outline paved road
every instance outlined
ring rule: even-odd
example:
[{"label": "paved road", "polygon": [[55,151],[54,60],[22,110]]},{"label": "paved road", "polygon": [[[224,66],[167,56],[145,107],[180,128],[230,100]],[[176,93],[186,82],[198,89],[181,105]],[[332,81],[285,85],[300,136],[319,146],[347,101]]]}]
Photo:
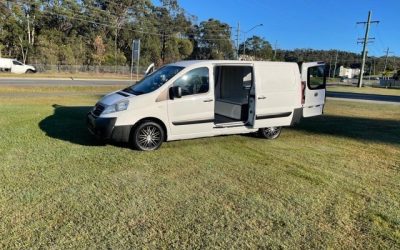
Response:
[{"label": "paved road", "polygon": [[48,85],[54,86],[58,85],[63,86],[96,86],[119,85],[130,85],[133,83],[129,80],[122,80],[100,79],[93,79],[95,80],[87,79],[65,79],[67,78],[61,79],[20,79],[0,78],[0,85],[9,85],[32,86],[50,86]]},{"label": "paved road", "polygon": [[356,101],[368,102],[377,103],[381,103],[386,104],[384,103],[393,104],[399,104],[400,106],[400,96],[386,95],[368,94],[352,93],[338,92],[334,92],[328,91],[327,93],[327,97],[331,99],[349,100]]}]

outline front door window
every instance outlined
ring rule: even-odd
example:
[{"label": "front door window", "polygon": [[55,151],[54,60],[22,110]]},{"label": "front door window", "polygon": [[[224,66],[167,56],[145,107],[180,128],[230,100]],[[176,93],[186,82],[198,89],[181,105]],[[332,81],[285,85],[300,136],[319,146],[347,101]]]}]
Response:
[{"label": "front door window", "polygon": [[17,61],[14,60],[13,63],[13,65],[17,65],[22,66],[23,64],[21,62]]},{"label": "front door window", "polygon": [[186,96],[191,95],[206,93],[209,91],[209,70],[206,66],[202,68],[198,68],[190,71],[174,82],[173,86],[177,86],[181,87],[182,91],[182,96]]}]

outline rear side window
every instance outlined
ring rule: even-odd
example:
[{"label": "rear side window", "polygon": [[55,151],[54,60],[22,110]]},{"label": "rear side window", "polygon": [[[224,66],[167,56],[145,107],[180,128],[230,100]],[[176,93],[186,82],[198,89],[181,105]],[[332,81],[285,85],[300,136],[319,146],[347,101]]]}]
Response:
[{"label": "rear side window", "polygon": [[312,90],[320,89],[324,89],[326,85],[326,81],[325,66],[321,65],[322,66],[317,66],[308,68],[308,88]]},{"label": "rear side window", "polygon": [[190,71],[174,82],[173,86],[177,86],[181,87],[182,91],[182,96],[192,95],[196,94],[207,93],[209,89],[209,70],[206,66],[202,68],[198,68]]},{"label": "rear side window", "polygon": [[18,61],[13,61],[13,64],[16,65],[24,65]]}]

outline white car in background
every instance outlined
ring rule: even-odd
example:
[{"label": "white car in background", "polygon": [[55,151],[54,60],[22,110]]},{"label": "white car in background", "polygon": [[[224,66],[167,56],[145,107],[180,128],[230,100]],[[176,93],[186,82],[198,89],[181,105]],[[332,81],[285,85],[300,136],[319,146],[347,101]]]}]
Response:
[{"label": "white car in background", "polygon": [[0,71],[10,72],[13,73],[17,74],[32,73],[36,73],[37,71],[35,67],[33,66],[24,64],[15,59],[1,58],[0,59]]}]

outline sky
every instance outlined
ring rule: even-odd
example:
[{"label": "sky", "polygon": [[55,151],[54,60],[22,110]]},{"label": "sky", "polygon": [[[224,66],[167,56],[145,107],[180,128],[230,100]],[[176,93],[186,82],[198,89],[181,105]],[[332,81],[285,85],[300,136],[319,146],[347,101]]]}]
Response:
[{"label": "sky", "polygon": [[376,56],[381,56],[385,54],[384,50],[388,48],[396,55],[400,56],[400,0],[269,0],[178,0],[180,5],[189,13],[198,17],[198,23],[211,18],[217,19],[229,24],[235,32],[238,21],[242,31],[247,31],[256,25],[263,24],[263,25],[246,34],[248,36],[256,35],[266,38],[274,47],[276,40],[278,49],[308,48],[328,50],[335,49],[360,53],[363,45],[357,44],[357,39],[365,36],[365,25],[355,25],[359,21],[367,21],[368,11],[372,10],[372,21],[379,19],[380,23],[371,25],[370,37],[375,37],[375,42],[369,45],[369,55]]}]

